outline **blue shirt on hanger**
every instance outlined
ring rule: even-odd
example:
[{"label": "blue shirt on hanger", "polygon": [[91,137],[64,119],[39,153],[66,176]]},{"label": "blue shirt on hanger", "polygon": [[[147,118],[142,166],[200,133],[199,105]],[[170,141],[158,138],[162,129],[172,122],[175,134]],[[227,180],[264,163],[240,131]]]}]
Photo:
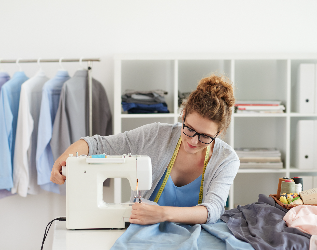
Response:
[{"label": "blue shirt on hanger", "polygon": [[59,103],[60,96],[63,85],[66,81],[70,79],[69,75],[67,71],[58,71],[55,77],[45,83],[43,87],[42,94],[41,108],[40,112],[39,121],[38,136],[36,158],[37,174],[37,182],[44,190],[56,193],[60,193],[58,185],[50,181],[51,172],[54,162],[50,141],[52,137],[53,126]]},{"label": "blue shirt on hanger", "polygon": [[13,184],[12,177],[13,162],[15,143],[17,123],[18,114],[20,97],[21,86],[28,78],[24,72],[19,71],[14,74],[12,79],[8,81],[3,85],[1,89],[0,102],[0,189],[8,189],[12,188]]},{"label": "blue shirt on hanger", "polygon": [[10,77],[8,73],[6,72],[0,71],[0,90],[2,86],[2,85],[11,79],[10,78]]}]

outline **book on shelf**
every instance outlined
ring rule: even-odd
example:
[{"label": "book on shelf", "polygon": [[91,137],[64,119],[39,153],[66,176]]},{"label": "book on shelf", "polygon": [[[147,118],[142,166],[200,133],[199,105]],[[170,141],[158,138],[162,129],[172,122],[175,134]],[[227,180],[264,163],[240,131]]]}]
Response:
[{"label": "book on shelf", "polygon": [[256,101],[246,100],[235,101],[235,106],[243,105],[246,106],[276,106],[281,105],[282,102],[277,100],[259,100]]},{"label": "book on shelf", "polygon": [[272,163],[281,162],[281,157],[265,157],[267,156],[261,157],[240,157],[239,155],[240,163],[246,163],[250,162],[259,163]]},{"label": "book on shelf", "polygon": [[265,101],[236,101],[235,106],[235,112],[238,113],[283,113],[285,109],[285,106],[281,104],[281,101],[271,101],[267,100]]},{"label": "book on shelf", "polygon": [[271,114],[275,114],[284,113],[283,110],[257,110],[259,111],[251,110],[236,110],[236,113],[249,114],[265,114],[263,113],[268,114],[268,113]]},{"label": "book on shelf", "polygon": [[250,110],[254,111],[263,110],[285,110],[285,109],[284,105],[270,106],[260,106],[262,105],[254,106],[241,105],[237,106],[237,109],[240,110]]},{"label": "book on shelf", "polygon": [[235,152],[239,155],[241,154],[250,155],[260,155],[275,154],[279,154],[280,156],[280,151],[278,149],[274,148],[235,148]]},{"label": "book on shelf", "polygon": [[235,150],[240,160],[240,168],[257,169],[274,169],[283,168],[283,163],[281,159],[281,153],[278,149],[274,148],[236,148]]},{"label": "book on shelf", "polygon": [[259,163],[250,162],[246,163],[240,163],[240,169],[282,169],[283,167],[283,162],[269,163]]}]

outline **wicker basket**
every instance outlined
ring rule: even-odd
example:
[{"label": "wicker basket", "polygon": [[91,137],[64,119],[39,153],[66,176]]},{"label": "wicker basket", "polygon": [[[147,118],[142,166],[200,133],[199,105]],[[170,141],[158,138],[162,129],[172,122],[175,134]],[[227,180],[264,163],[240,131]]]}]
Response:
[{"label": "wicker basket", "polygon": [[[281,201],[276,198],[277,195],[275,194],[270,194],[269,196],[273,198],[278,204],[284,208],[289,209],[290,209],[299,205],[301,204],[293,204],[295,205],[291,204],[293,205],[289,204],[285,204],[281,202]],[[302,204],[305,205],[309,205],[316,206],[316,204]]]}]

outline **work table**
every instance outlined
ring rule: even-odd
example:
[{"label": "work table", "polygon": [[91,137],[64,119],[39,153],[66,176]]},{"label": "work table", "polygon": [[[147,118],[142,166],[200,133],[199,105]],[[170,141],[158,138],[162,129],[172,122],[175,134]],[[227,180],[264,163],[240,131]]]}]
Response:
[{"label": "work table", "polygon": [[106,250],[110,249],[118,238],[124,233],[126,229],[112,229],[78,230],[70,230],[66,229],[66,221],[56,221],[55,223],[52,250],[85,250],[93,248],[95,250]]}]

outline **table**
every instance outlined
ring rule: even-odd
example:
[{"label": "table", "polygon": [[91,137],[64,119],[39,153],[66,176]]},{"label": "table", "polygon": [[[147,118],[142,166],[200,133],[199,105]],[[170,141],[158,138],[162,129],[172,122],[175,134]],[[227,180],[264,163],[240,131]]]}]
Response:
[{"label": "table", "polygon": [[111,248],[115,242],[127,229],[106,229],[84,230],[70,230],[66,229],[66,221],[56,221],[55,223],[52,250],[85,250],[89,249],[100,250],[107,250]]}]

